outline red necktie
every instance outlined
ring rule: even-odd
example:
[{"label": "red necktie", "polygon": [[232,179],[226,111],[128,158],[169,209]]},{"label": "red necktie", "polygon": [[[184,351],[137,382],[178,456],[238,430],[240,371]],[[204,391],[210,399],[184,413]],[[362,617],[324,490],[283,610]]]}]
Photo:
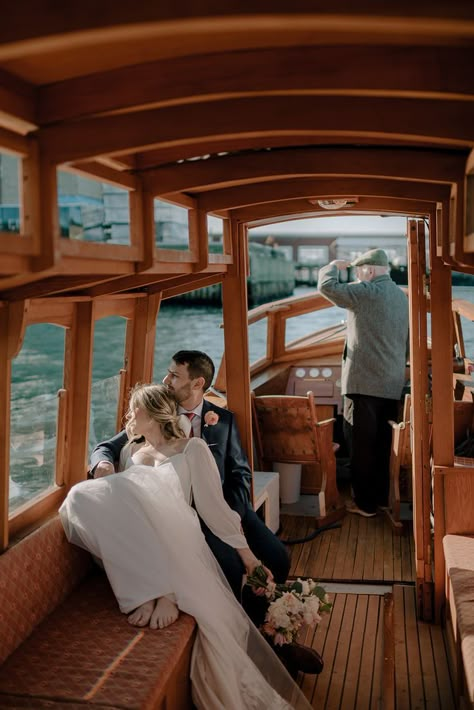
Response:
[{"label": "red necktie", "polygon": [[193,437],[194,435],[192,423],[192,421],[196,415],[196,413],[194,412],[184,412],[184,415],[190,420],[191,424],[191,429],[189,434],[189,438]]}]

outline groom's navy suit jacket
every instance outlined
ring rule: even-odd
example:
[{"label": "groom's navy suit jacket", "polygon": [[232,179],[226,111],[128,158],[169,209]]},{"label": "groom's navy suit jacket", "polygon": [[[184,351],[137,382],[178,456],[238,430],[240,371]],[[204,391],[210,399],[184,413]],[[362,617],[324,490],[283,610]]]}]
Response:
[{"label": "groom's navy suit jacket", "polygon": [[[218,467],[223,487],[224,496],[229,506],[243,517],[246,510],[250,507],[251,473],[247,459],[242,449],[241,443],[234,416],[231,412],[215,405],[204,399],[201,417],[201,436],[207,443]],[[91,455],[91,464],[92,470],[99,461],[106,460],[117,463],[122,449],[127,442],[126,432],[122,431],[110,440],[99,443],[94,449]],[[218,422],[213,425],[205,425],[205,414],[210,411],[215,412],[218,416]]]}]

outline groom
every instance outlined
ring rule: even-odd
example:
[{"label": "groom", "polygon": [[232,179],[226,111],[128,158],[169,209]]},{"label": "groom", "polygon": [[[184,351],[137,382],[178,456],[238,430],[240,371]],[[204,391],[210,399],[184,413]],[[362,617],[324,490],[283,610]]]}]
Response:
[{"label": "groom", "polygon": [[[218,467],[223,487],[224,496],[229,506],[240,514],[242,529],[251,550],[273,574],[276,582],[285,582],[289,574],[290,562],[286,548],[253,510],[250,497],[252,474],[242,446],[233,413],[204,400],[204,393],[211,385],[214,375],[214,364],[208,355],[200,351],[182,350],[174,355],[163,382],[174,395],[179,405],[178,412],[187,416],[191,421],[192,435],[202,437],[208,445]],[[236,550],[217,538],[204,523],[200,521],[207,542],[223,571],[235,595],[257,627],[262,624],[268,604],[264,597],[257,597],[247,586],[242,590],[242,578],[246,570]],[[91,455],[91,476],[96,478],[115,472],[114,462],[118,462],[121,450],[128,440],[124,430],[111,439],[97,445]],[[294,676],[298,670],[308,673],[320,673],[323,666],[322,658],[313,650],[295,643],[281,647],[277,653]]]}]

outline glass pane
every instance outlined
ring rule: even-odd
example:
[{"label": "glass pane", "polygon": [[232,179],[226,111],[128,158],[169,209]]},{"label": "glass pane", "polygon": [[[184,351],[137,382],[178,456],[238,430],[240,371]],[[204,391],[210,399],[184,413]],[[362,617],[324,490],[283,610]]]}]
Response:
[{"label": "glass pane", "polygon": [[286,345],[294,340],[307,336],[316,331],[339,324],[341,325],[341,332],[346,318],[346,313],[345,309],[334,306],[320,311],[309,313],[287,319],[286,325],[285,342]]},{"label": "glass pane", "polygon": [[[468,359],[474,360],[474,323],[461,315],[461,325],[463,334],[465,354]],[[474,303],[474,286],[470,285],[453,285],[452,292],[453,298],[465,300],[471,303]],[[456,272],[453,276],[453,282],[454,280],[454,276],[459,276]]]},{"label": "glass pane", "polygon": [[124,354],[127,319],[117,316],[111,316],[96,321],[94,329],[94,338],[90,425],[89,432],[89,453],[97,443],[113,436],[116,432],[116,423],[119,389],[119,372],[124,366]]},{"label": "glass pane", "polygon": [[210,253],[223,253],[223,219],[209,215],[207,217],[208,239]]},{"label": "glass pane", "polygon": [[189,230],[188,211],[185,207],[178,206],[155,198],[154,203],[155,229],[155,243],[157,247],[164,249],[182,249],[184,250],[189,248]]},{"label": "glass pane", "polygon": [[58,171],[58,199],[61,237],[90,242],[100,242],[114,244],[130,245],[130,238],[129,195],[127,190],[94,180],[70,173]]},{"label": "glass pane", "polygon": [[268,321],[266,317],[252,324],[248,327],[249,351],[249,362],[251,363],[265,356],[267,352],[267,331]]},{"label": "glass pane", "polygon": [[20,230],[20,206],[19,189],[20,167],[20,159],[16,156],[9,154],[0,152],[0,231],[19,234]]},{"label": "glass pane", "polygon": [[207,305],[196,305],[192,302],[183,302],[177,299],[168,299],[161,306],[157,324],[155,350],[155,358],[153,379],[157,382],[161,382],[167,371],[172,355],[179,350],[186,349],[194,349],[206,352],[212,359],[217,369],[220,363],[224,348],[224,332],[221,326],[223,320],[222,307]]},{"label": "glass pane", "polygon": [[65,332],[63,328],[48,324],[40,324],[27,327],[22,350],[12,364],[10,476],[10,512],[42,492],[53,486],[55,481],[55,459],[57,416],[58,403],[57,392],[63,385]]}]

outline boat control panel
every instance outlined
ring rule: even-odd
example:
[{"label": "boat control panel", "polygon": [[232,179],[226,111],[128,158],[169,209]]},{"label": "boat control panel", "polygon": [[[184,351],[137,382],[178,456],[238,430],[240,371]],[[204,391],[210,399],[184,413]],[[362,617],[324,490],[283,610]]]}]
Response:
[{"label": "boat control panel", "polygon": [[291,366],[287,385],[286,394],[293,395],[305,395],[309,391],[313,392],[318,404],[336,405],[338,412],[342,412],[341,381],[341,366],[332,364],[325,365],[299,365]]}]

